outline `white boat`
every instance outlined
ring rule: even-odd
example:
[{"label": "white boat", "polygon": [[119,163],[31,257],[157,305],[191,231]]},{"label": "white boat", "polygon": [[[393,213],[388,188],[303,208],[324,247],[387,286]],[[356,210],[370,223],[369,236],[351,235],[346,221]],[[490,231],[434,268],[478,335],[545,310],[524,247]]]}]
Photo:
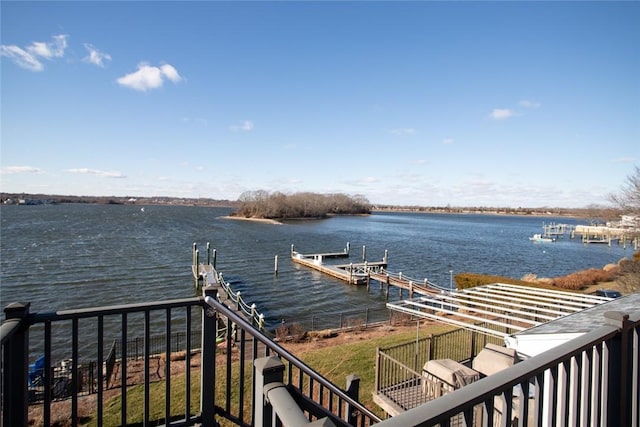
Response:
[{"label": "white boat", "polygon": [[553,238],[544,236],[541,234],[535,234],[531,237],[529,237],[529,240],[535,242],[553,242],[556,240]]}]

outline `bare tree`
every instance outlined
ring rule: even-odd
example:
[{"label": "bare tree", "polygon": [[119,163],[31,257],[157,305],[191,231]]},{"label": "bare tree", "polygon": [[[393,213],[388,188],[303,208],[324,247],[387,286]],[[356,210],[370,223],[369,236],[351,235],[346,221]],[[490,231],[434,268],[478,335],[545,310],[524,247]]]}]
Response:
[{"label": "bare tree", "polygon": [[630,174],[627,178],[619,193],[609,195],[609,200],[626,213],[640,215],[640,167],[635,166],[634,173]]}]

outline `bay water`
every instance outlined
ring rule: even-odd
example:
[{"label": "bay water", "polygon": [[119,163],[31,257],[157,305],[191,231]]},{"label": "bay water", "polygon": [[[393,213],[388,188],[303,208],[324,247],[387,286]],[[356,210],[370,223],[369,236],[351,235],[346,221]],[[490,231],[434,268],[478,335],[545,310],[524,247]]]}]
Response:
[{"label": "bay water", "polygon": [[[291,244],[301,253],[333,252],[343,250],[349,242],[351,251],[350,262],[361,262],[364,251],[368,261],[380,261],[387,250],[389,271],[420,280],[426,279],[447,287],[456,273],[469,272],[519,278],[530,273],[543,277],[554,277],[589,268],[599,268],[632,255],[632,248],[599,244],[586,245],[568,236],[553,243],[539,244],[529,241],[528,236],[541,232],[543,223],[583,224],[574,218],[465,214],[377,213],[367,216],[346,216],[317,220],[292,221],[281,225],[226,219],[232,209],[186,206],[88,205],[1,206],[0,211],[0,298],[3,308],[12,301],[31,302],[31,312],[38,312],[189,297],[197,294],[191,274],[192,246],[197,243],[203,258],[207,241],[216,249],[218,269],[247,302],[254,303],[270,325],[306,316],[369,307],[382,308],[387,300],[377,287],[353,286],[292,262],[290,258]],[[278,275],[274,273],[276,255],[278,259]],[[389,299],[397,299],[398,295],[392,292]]]}]

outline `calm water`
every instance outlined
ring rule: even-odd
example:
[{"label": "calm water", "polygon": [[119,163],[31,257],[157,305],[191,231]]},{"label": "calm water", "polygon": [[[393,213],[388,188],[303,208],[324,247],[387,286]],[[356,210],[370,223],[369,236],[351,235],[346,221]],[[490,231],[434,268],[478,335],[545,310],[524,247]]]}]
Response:
[{"label": "calm water", "polygon": [[[203,251],[207,242],[217,249],[217,267],[249,303],[254,301],[270,325],[314,312],[333,312],[356,307],[382,307],[385,297],[376,289],[367,292],[366,287],[349,286],[291,262],[288,256],[291,244],[304,253],[342,250],[350,241],[352,262],[360,262],[365,244],[368,261],[381,260],[386,249],[389,254],[389,270],[417,279],[427,278],[441,285],[449,285],[449,270],[519,277],[532,272],[542,277],[553,277],[592,267],[598,268],[632,254],[632,249],[602,245],[583,245],[577,240],[563,240],[550,244],[534,244],[527,239],[531,234],[541,232],[543,222],[578,223],[572,219],[550,217],[542,218],[472,215],[446,215],[389,213],[360,217],[342,217],[277,225],[222,219],[231,210],[218,208],[146,206],[143,213],[139,207],[114,205],[60,205],[56,206],[1,206],[1,306],[14,301],[30,301],[32,312],[188,297],[195,295],[191,275],[191,248],[195,241]],[[279,275],[273,275],[275,255],[279,258]]]}]

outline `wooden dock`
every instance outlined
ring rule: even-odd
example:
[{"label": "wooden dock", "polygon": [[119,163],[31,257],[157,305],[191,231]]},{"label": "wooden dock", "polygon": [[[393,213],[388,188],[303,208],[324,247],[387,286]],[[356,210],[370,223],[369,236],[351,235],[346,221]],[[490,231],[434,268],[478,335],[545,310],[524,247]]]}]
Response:
[{"label": "wooden dock", "polygon": [[[329,258],[349,258],[349,247],[347,243],[347,248],[339,252],[304,254],[298,252],[291,245],[291,258],[294,262],[319,271],[330,276],[354,285],[367,285],[367,289],[370,288],[372,279],[380,284],[380,290],[384,289],[387,297],[389,296],[390,287],[396,287],[401,294],[403,290],[408,291],[409,297],[413,298],[414,294],[429,295],[437,294],[447,290],[434,284],[426,279],[422,281],[415,280],[402,275],[402,273],[393,273],[386,270],[388,263],[388,254],[386,250],[382,261],[376,262],[363,261],[358,263],[340,264],[328,264],[323,261]],[[363,259],[367,251],[363,247]]]},{"label": "wooden dock", "polygon": [[215,265],[216,259],[215,254],[215,250],[212,251],[209,244],[207,244],[207,263],[199,263],[199,252],[195,243],[193,244],[193,256],[192,273],[196,288],[213,287],[217,292],[217,300],[246,319],[260,330],[264,330],[265,323],[263,315],[257,311],[256,304],[249,305],[242,297],[240,292],[234,292],[229,283],[225,281],[221,273],[216,270]]},{"label": "wooden dock", "polygon": [[[325,264],[326,259],[349,258],[349,243],[343,251],[322,253],[304,254],[299,252],[294,249],[294,245],[291,245],[291,258],[293,262],[303,265],[321,272],[330,276],[354,285],[363,285],[368,283],[368,274],[372,271],[380,271],[387,267],[387,257],[386,250],[383,260],[378,262],[367,262],[343,264]],[[367,252],[363,249],[363,255]]]},{"label": "wooden dock", "polygon": [[421,282],[404,276],[400,273],[394,273],[384,270],[385,271],[370,272],[368,279],[367,286],[370,287],[370,280],[374,280],[380,283],[382,289],[386,284],[386,295],[388,299],[389,291],[391,286],[397,287],[400,293],[403,290],[407,290],[409,294],[409,298],[413,298],[414,294],[427,295],[431,295],[438,294],[446,290],[425,279]]}]

